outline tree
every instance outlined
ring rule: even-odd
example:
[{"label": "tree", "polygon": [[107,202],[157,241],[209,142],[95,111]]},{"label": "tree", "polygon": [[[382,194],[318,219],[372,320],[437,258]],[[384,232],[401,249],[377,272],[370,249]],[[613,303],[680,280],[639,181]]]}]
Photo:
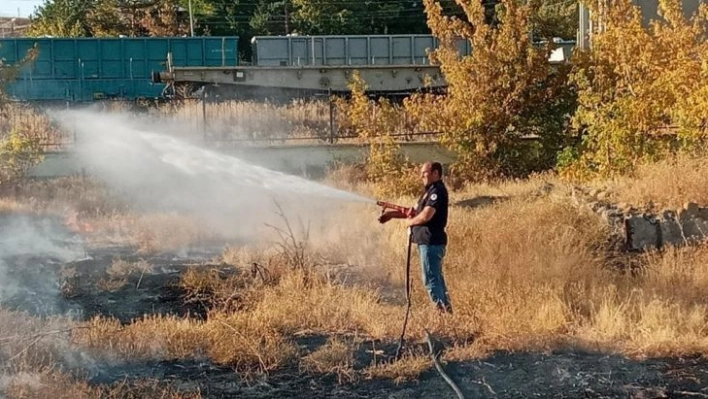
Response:
[{"label": "tree", "polygon": [[578,1],[574,0],[542,0],[538,7],[538,12],[534,15],[533,24],[534,39],[539,40],[549,39],[557,37],[567,40],[575,40],[579,24],[579,12]]},{"label": "tree", "polygon": [[190,34],[189,16],[183,12],[178,0],[156,0],[152,6],[146,9],[145,13],[139,22],[144,28],[149,36],[166,37],[181,36]]},{"label": "tree", "polygon": [[28,36],[77,37],[87,36],[91,33],[87,24],[86,15],[92,4],[91,0],[52,0],[37,8],[36,14],[31,17],[31,24],[27,32]]},{"label": "tree", "polygon": [[352,95],[349,100],[335,99],[339,117],[350,130],[370,146],[365,166],[367,180],[375,184],[375,196],[386,197],[414,194],[419,190],[419,182],[418,175],[414,173],[417,168],[412,165],[399,153],[400,147],[391,135],[395,130],[403,111],[385,99],[371,100],[365,94],[367,89],[366,84],[356,70],[352,75],[349,86]]},{"label": "tree", "polygon": [[121,8],[122,5],[120,0],[98,0],[91,9],[87,11],[85,18],[92,37],[115,37],[122,34],[125,34],[130,31],[130,26],[128,22],[125,18]]},{"label": "tree", "polygon": [[[566,86],[567,68],[564,64],[551,67],[548,60],[554,44],[537,45],[531,39],[531,22],[538,11],[536,3],[521,4],[515,0],[503,0],[497,3],[492,15],[482,2],[457,0],[466,18],[444,16],[439,1],[424,0],[429,26],[440,41],[439,49],[431,54],[431,60],[439,64],[449,87],[446,94],[417,94],[406,101],[406,109],[420,120],[424,130],[441,132],[441,142],[458,154],[458,160],[452,169],[459,177],[475,180],[506,176],[517,176],[554,166],[556,154],[565,143],[567,120],[574,107],[573,93]],[[468,40],[473,49],[471,56],[460,56],[455,45],[458,40]],[[530,148],[525,137],[538,137]]]},{"label": "tree", "polygon": [[0,185],[10,183],[21,177],[33,166],[42,160],[42,150],[39,139],[36,135],[32,135],[30,131],[19,126],[9,126],[7,122],[9,114],[13,112],[11,107],[6,104],[4,92],[5,85],[15,79],[19,72],[20,67],[35,60],[38,51],[34,48],[29,50],[26,56],[14,65],[9,65],[0,59]]},{"label": "tree", "polygon": [[564,174],[579,177],[597,175],[608,176],[630,172],[640,163],[657,160],[676,152],[694,151],[704,146],[708,133],[708,41],[708,6],[702,4],[697,14],[689,21],[683,15],[680,0],[661,0],[659,9],[662,17],[647,26],[643,26],[641,11],[629,0],[613,0],[611,7],[606,4],[602,12],[594,1],[587,4],[595,15],[602,15],[603,25],[601,31],[593,34],[593,50],[578,54],[571,81],[578,88],[579,106],[573,120],[574,127],[583,135],[581,145],[567,150],[560,166]]}]

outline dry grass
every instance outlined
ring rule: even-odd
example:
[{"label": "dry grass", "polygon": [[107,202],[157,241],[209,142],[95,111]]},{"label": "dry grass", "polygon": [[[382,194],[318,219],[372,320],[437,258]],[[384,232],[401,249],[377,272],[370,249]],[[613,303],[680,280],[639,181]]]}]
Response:
[{"label": "dry grass", "polygon": [[139,359],[177,359],[202,357],[207,348],[202,329],[204,324],[195,321],[175,317],[159,316],[146,316],[127,325],[122,325],[115,319],[96,317],[85,324],[87,328],[74,331],[72,336],[74,343],[97,358],[104,356],[110,359],[132,360]]},{"label": "dry grass", "polygon": [[31,399],[45,397],[60,399],[125,398],[151,398],[174,399],[199,399],[203,396],[199,393],[182,392],[163,382],[151,380],[142,380],[129,383],[119,382],[108,385],[94,386],[90,385],[86,382],[77,380],[71,376],[52,370],[48,369],[37,372],[23,372],[5,376],[0,376],[0,391],[4,393],[7,399]]},{"label": "dry grass", "polygon": [[708,165],[708,157],[695,157],[681,156],[660,162],[641,166],[633,176],[610,182],[605,185],[614,195],[616,201],[631,204],[641,208],[651,201],[657,209],[665,208],[676,209],[682,206],[687,202],[696,202],[703,205],[708,205],[708,174],[704,173]]},{"label": "dry grass", "polygon": [[358,345],[352,340],[343,339],[338,337],[334,337],[329,339],[327,343],[311,353],[303,357],[301,361],[301,366],[305,371],[323,374],[333,374],[337,376],[339,382],[350,381],[354,380],[356,374],[353,369],[355,361],[354,357],[354,353]]},{"label": "dry grass", "polygon": [[[421,285],[417,250],[413,254],[413,312],[408,331],[410,340],[422,340],[424,327],[455,344],[443,355],[446,360],[478,359],[495,350],[547,350],[575,346],[639,357],[708,354],[707,312],[708,250],[702,247],[674,248],[637,256],[643,267],[637,275],[618,273],[607,260],[609,227],[602,217],[573,202],[571,186],[550,176],[540,176],[529,181],[470,186],[452,194],[452,203],[489,197],[505,198],[476,207],[453,205],[449,226],[450,243],[443,268],[455,311],[452,317],[438,317]],[[363,376],[392,378],[402,381],[413,378],[432,365],[428,357],[412,355],[394,364],[374,364],[361,371],[354,367],[354,353],[365,339],[397,340],[402,319],[406,231],[397,220],[382,226],[375,221],[379,210],[367,205],[350,205],[335,222],[311,233],[306,267],[296,267],[276,248],[259,244],[227,247],[219,261],[233,266],[233,273],[225,273],[223,268],[194,267],[183,274],[180,284],[191,296],[211,303],[207,321],[151,316],[123,325],[112,319],[96,318],[71,332],[71,345],[99,358],[142,359],[204,358],[248,372],[269,373],[283,367],[299,364],[304,371],[335,374],[344,382]],[[648,197],[675,204],[704,198],[702,177],[689,171],[703,164],[689,162],[645,168],[636,180],[596,183],[608,188],[618,200],[641,202]],[[147,252],[200,240],[198,230],[189,231],[192,221],[177,215],[144,215],[130,225],[130,212],[113,213],[97,204],[104,211],[94,213],[92,225],[104,232],[111,227],[137,242],[159,242],[164,244],[142,246]],[[326,345],[302,354],[295,339],[310,334],[355,337],[360,340],[332,338]],[[15,348],[46,325],[12,327],[0,313],[0,323],[11,335],[23,330],[24,341],[13,343]],[[357,277],[342,284],[329,265],[340,262],[351,264],[343,270]],[[117,277],[134,272],[137,266],[117,263],[111,269]],[[28,353],[59,352],[36,343]],[[415,201],[411,196],[389,200],[405,204]],[[30,363],[38,367],[48,364],[35,359]],[[4,359],[18,352],[3,350]],[[675,176],[671,184],[662,179]],[[255,262],[262,269],[250,269]]]},{"label": "dry grass", "polygon": [[364,375],[369,378],[380,378],[391,379],[398,384],[417,379],[419,375],[427,370],[431,367],[432,363],[429,357],[419,356],[407,356],[395,362],[391,363],[382,363],[369,367],[364,371]]},{"label": "dry grass", "polygon": [[[253,144],[314,144],[329,140],[333,131],[339,142],[360,142],[344,112],[337,111],[336,105],[331,116],[329,99],[317,100],[294,100],[288,103],[275,103],[255,101],[227,101],[203,104],[198,100],[188,100],[152,106],[143,106],[133,103],[117,101],[95,102],[93,112],[116,113],[147,118],[159,125],[170,126],[164,131],[170,135],[203,138],[218,146]],[[80,137],[76,137],[76,130],[70,126],[63,129],[52,121],[45,109],[22,104],[9,104],[8,112],[0,113],[0,138],[14,126],[30,133],[41,141],[43,148],[49,152],[71,148]],[[434,140],[435,136],[414,136],[410,133],[416,132],[416,122],[405,115],[398,115],[393,123],[392,133],[399,135],[404,140]],[[62,112],[62,106],[53,110]]]}]

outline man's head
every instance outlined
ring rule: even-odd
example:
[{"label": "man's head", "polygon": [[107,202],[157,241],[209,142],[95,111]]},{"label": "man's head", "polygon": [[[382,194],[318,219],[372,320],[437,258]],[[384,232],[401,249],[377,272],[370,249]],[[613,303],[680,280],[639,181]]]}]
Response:
[{"label": "man's head", "polygon": [[438,162],[427,162],[421,166],[421,175],[424,185],[426,186],[442,179],[443,172],[442,171],[442,165]]}]

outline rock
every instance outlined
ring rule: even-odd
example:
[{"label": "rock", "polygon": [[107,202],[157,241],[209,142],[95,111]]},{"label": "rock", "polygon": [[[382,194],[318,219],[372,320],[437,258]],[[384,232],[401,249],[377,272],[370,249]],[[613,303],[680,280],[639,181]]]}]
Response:
[{"label": "rock", "polygon": [[684,205],[683,209],[685,210],[687,215],[691,217],[697,217],[699,213],[699,205],[693,202],[689,202]]},{"label": "rock", "polygon": [[676,218],[676,215],[674,211],[669,209],[666,209],[662,211],[661,214],[664,220],[672,220]]},{"label": "rock", "polygon": [[698,212],[698,217],[704,220],[708,220],[708,207],[704,208],[700,208]]},{"label": "rock", "polygon": [[659,230],[657,227],[657,221],[641,216],[632,216],[626,219],[626,223],[627,229],[626,233],[627,237],[627,243],[630,250],[643,250],[651,248],[657,248],[661,246],[660,241]]}]

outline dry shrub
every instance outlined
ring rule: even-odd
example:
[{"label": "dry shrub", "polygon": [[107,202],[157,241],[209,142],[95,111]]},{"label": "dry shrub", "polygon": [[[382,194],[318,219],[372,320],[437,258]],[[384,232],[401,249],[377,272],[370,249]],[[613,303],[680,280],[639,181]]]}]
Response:
[{"label": "dry shrub", "polygon": [[0,133],[8,132],[14,128],[22,131],[39,140],[45,150],[55,150],[60,148],[65,144],[72,141],[71,133],[63,131],[53,124],[45,113],[37,110],[28,105],[16,104],[6,104],[5,106],[8,112],[0,112]]},{"label": "dry shrub", "polygon": [[208,353],[212,360],[220,364],[227,364],[241,371],[256,371],[266,373],[285,365],[298,357],[298,348],[280,333],[267,324],[262,323],[251,314],[214,314],[205,325],[205,330],[209,345]]},{"label": "dry shrub", "polygon": [[232,269],[227,269],[220,267],[193,266],[186,270],[180,277],[179,286],[184,292],[184,302],[189,303],[197,303],[209,309],[218,309],[222,311],[241,311],[252,302],[252,298],[258,294],[254,289],[258,287],[253,283],[257,280],[253,274],[246,274],[244,270]]},{"label": "dry shrub", "polygon": [[111,190],[102,183],[90,178],[73,176],[48,179],[27,180],[10,190],[2,193],[5,200],[22,203],[33,211],[63,214],[68,218],[73,218],[80,221],[88,217],[92,218],[109,216],[118,212],[123,212],[127,210],[127,205],[113,194]]},{"label": "dry shrub", "polygon": [[16,371],[34,370],[51,366],[59,359],[68,358],[69,354],[67,350],[70,346],[70,335],[73,329],[78,327],[75,323],[66,318],[60,317],[38,318],[24,312],[18,312],[8,311],[0,308],[0,359],[0,363]]},{"label": "dry shrub", "polygon": [[134,381],[130,383],[118,382],[108,385],[102,385],[94,386],[85,381],[78,381],[70,376],[53,370],[49,369],[40,372],[22,373],[0,376],[0,390],[4,390],[7,399],[31,399],[43,397],[48,397],[58,399],[127,398],[150,398],[177,399],[200,399],[202,395],[198,392],[181,392],[168,384],[160,381],[148,380]]},{"label": "dry shrub", "polygon": [[337,376],[339,382],[350,381],[354,380],[355,376],[354,365],[354,352],[356,348],[356,344],[352,341],[343,339],[336,337],[331,337],[327,343],[313,352],[302,358],[301,362],[301,366],[305,371],[323,374],[333,374]]},{"label": "dry shrub", "polygon": [[366,190],[367,177],[366,166],[361,163],[337,163],[328,168],[323,182],[334,187],[351,192],[361,192]]},{"label": "dry shrub", "polygon": [[171,316],[147,315],[142,318],[124,326],[116,319],[100,317],[95,317],[85,324],[88,328],[74,331],[73,338],[76,344],[91,351],[96,357],[105,356],[109,358],[116,358],[125,360],[148,359],[198,358],[206,352],[207,345],[203,331],[203,324],[197,321]]},{"label": "dry shrub", "polygon": [[421,356],[413,356],[409,355],[404,357],[397,361],[392,363],[382,363],[371,366],[362,371],[367,378],[380,378],[393,379],[396,384],[417,379],[420,375],[431,367],[432,362],[429,357]]},{"label": "dry shrub", "polygon": [[381,303],[376,293],[365,289],[354,287],[349,288],[331,282],[319,276],[306,271],[294,271],[282,277],[277,286],[264,289],[259,303],[253,308],[251,315],[257,322],[287,333],[295,333],[303,330],[328,333],[343,332],[359,332],[374,337],[393,336],[399,327],[391,324],[390,320],[400,313],[398,307]]},{"label": "dry shrub", "polygon": [[182,122],[190,124],[194,130],[202,129],[205,116],[210,140],[281,140],[297,137],[328,137],[330,126],[329,105],[328,101],[312,101],[296,100],[287,104],[280,104],[265,102],[241,101],[227,101],[216,103],[207,103],[203,110],[201,102],[185,102],[178,107],[166,108],[158,111]]}]

